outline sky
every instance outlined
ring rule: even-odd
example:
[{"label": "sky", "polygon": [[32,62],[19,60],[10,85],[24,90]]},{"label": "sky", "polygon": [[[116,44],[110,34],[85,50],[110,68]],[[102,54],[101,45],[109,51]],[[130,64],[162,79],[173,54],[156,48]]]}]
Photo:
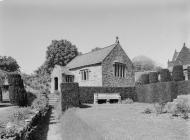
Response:
[{"label": "sky", "polygon": [[171,59],[175,49],[179,52],[185,41],[188,48],[190,48],[190,0],[0,0],[0,55],[12,56],[17,60],[23,72],[30,74],[45,62],[45,53],[52,40],[66,39],[75,44],[80,52],[85,53],[96,47],[105,47],[114,43],[115,43],[115,37],[119,35],[120,44],[127,54],[131,59],[139,55],[144,55],[151,58],[166,68],[168,59]]}]

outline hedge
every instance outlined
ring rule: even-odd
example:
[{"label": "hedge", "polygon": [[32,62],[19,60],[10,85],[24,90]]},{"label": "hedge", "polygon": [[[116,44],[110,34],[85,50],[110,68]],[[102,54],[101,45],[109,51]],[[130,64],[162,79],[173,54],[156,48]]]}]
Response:
[{"label": "hedge", "polygon": [[190,66],[187,67],[188,80],[190,80]]},{"label": "hedge", "polygon": [[171,101],[177,97],[178,92],[177,83],[172,81],[173,82],[163,82],[150,84],[137,87],[136,88],[137,99],[139,103],[140,102],[152,103],[156,102],[163,103],[170,101]]},{"label": "hedge", "polygon": [[140,78],[141,85],[142,84],[149,84],[149,74],[145,74],[147,73],[143,74],[142,74]]},{"label": "hedge", "polygon": [[79,87],[78,83],[62,83],[61,86],[61,103],[62,111],[64,111],[71,107],[78,107],[79,105]]},{"label": "hedge", "polygon": [[158,81],[158,73],[156,72],[150,72],[149,75],[149,82],[152,83],[157,83]]},{"label": "hedge", "polygon": [[167,82],[172,80],[171,77],[171,75],[168,69],[161,69],[160,72],[160,81],[163,82]]},{"label": "hedge", "polygon": [[135,92],[135,87],[79,87],[79,91],[80,99],[79,99],[81,103],[93,103],[94,101],[94,93],[120,93],[122,101],[123,100],[127,98],[130,98],[134,100],[135,102],[137,98]]},{"label": "hedge", "polygon": [[174,81],[183,81],[185,78],[183,72],[183,66],[181,65],[176,65],[173,67],[172,76]]},{"label": "hedge", "polygon": [[2,94],[2,90],[0,86],[0,102],[4,101],[3,100]]},{"label": "hedge", "polygon": [[27,106],[27,94],[24,87],[23,80],[22,80],[20,75],[18,74],[10,74],[8,77],[10,87],[9,85],[9,96],[11,104],[21,106]]}]

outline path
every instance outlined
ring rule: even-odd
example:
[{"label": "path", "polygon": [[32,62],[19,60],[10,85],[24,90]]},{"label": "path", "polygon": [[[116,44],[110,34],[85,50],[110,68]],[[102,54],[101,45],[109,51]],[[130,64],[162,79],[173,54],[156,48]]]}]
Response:
[{"label": "path", "polygon": [[59,123],[56,117],[56,113],[55,109],[52,109],[52,112],[50,117],[49,126],[49,130],[47,136],[47,140],[61,140],[61,137],[59,133]]}]

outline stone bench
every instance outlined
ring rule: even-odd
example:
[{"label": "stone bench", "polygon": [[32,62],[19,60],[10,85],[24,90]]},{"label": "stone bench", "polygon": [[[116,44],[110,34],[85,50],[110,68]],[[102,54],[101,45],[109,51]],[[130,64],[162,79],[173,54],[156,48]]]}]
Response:
[{"label": "stone bench", "polygon": [[111,99],[112,100],[118,100],[118,103],[121,103],[121,98],[120,93],[94,93],[94,104],[97,104],[98,102],[98,100],[106,100],[106,103],[109,103]]}]

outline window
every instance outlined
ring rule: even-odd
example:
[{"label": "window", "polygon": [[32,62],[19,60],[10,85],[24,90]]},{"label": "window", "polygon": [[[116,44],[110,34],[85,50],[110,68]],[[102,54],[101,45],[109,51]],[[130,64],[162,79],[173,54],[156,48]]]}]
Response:
[{"label": "window", "polygon": [[66,75],[66,83],[70,83],[74,81],[74,76],[70,75]]},{"label": "window", "polygon": [[80,71],[81,75],[81,79],[84,80],[89,80],[89,70],[87,69],[83,70]]},{"label": "window", "polygon": [[114,75],[117,77],[125,77],[125,75],[126,65],[121,63],[115,63],[114,66]]}]

